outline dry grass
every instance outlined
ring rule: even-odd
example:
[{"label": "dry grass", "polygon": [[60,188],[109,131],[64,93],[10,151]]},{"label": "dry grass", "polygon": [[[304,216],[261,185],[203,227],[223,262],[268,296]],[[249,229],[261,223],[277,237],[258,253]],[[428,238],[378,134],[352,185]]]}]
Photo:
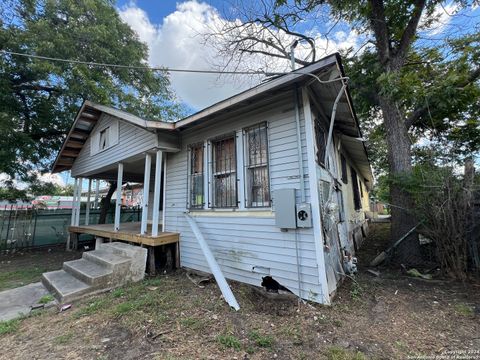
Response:
[{"label": "dry grass", "polygon": [[358,285],[347,280],[338,293],[332,307],[309,304],[298,306],[297,302],[278,302],[266,299],[246,285],[233,283],[233,291],[241,307],[240,311],[234,312],[226,305],[215,283],[208,284],[205,288],[196,287],[182,272],[145,280],[74,304],[70,310],[60,313],[55,309],[43,311],[37,316],[19,320],[0,335],[0,358],[17,359],[136,359],[140,358],[153,359],[363,359],[405,358],[412,354],[437,355],[447,350],[480,349],[480,324],[477,313],[480,290],[479,285],[471,284],[467,289],[453,283],[420,281],[382,270],[382,277],[376,278],[361,272],[357,278]]}]

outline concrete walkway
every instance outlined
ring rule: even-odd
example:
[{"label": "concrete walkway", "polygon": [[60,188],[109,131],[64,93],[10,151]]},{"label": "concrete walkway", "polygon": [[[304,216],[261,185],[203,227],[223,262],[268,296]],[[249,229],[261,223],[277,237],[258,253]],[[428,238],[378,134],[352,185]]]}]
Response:
[{"label": "concrete walkway", "polygon": [[0,321],[5,321],[13,319],[23,315],[28,315],[31,310],[31,306],[36,305],[42,297],[49,294],[48,290],[39,282],[13,289],[0,292]]}]

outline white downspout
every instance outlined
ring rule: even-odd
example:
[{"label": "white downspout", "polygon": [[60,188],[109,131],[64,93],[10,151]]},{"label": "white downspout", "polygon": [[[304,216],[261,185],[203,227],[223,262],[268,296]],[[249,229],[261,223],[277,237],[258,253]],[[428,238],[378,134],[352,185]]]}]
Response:
[{"label": "white downspout", "polygon": [[192,230],[193,231],[202,251],[221,291],[224,298],[231,307],[238,311],[240,307],[231,290],[223,274],[210,249],[197,224],[193,218],[189,214],[184,214]]}]

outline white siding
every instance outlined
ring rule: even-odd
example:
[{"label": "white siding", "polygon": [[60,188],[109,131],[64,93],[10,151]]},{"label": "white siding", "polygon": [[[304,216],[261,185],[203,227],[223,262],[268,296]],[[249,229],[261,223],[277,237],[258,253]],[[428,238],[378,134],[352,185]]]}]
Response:
[{"label": "white siding", "polygon": [[[295,293],[299,293],[295,240],[296,232],[299,250],[300,288],[302,297],[310,300],[321,302],[323,298],[319,281],[313,233],[311,229],[283,232],[275,226],[274,211],[263,211],[252,216],[253,211],[247,212],[237,211],[224,214],[220,211],[201,210],[192,213],[224,273],[227,278],[259,286],[263,276],[270,275],[280,283]],[[293,104],[293,94],[290,93],[269,106],[228,119],[219,119],[214,125],[190,130],[182,136],[182,150],[177,153],[169,153],[167,157],[166,219],[166,231],[180,232],[180,249],[181,265],[185,267],[209,272],[208,266],[193,234],[184,217],[187,200],[187,146],[191,144],[261,122],[268,121],[269,151],[269,167],[272,193],[275,189],[286,188],[300,188],[295,119]],[[307,175],[307,169],[304,125],[302,116],[302,128],[304,167],[303,171]],[[309,201],[309,185],[307,176],[305,177],[306,200]],[[301,196],[297,190],[298,201]]]},{"label": "white siding", "polygon": [[91,156],[91,147],[90,143],[94,137],[90,136],[84,145],[79,155],[76,159],[72,167],[71,173],[73,177],[87,174],[93,171],[116,163],[122,160],[151,149],[157,146],[159,137],[155,134],[123,121],[109,115],[103,114],[101,118],[92,132],[93,135],[97,128],[102,128],[115,121],[119,121],[119,132],[118,143],[105,150]]}]

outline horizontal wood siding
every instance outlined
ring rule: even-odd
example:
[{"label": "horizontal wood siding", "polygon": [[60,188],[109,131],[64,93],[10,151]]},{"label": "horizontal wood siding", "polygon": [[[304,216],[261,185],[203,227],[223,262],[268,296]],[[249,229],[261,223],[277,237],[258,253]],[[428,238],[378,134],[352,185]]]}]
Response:
[{"label": "horizontal wood siding", "polygon": [[[209,246],[227,278],[259,286],[263,276],[270,275],[280,283],[304,298],[319,302],[323,301],[320,290],[313,234],[312,229],[298,229],[297,234],[299,256],[300,284],[298,280],[295,239],[295,231],[282,232],[275,226],[274,205],[272,211],[253,216],[250,211],[248,217],[238,209],[235,217],[230,213],[225,217],[220,209],[214,213],[210,210],[202,215],[202,210],[190,213],[198,224]],[[180,232],[181,266],[208,272],[210,271],[193,233],[185,219],[187,196],[187,145],[211,138],[264,121],[268,121],[269,151],[269,166],[272,194],[275,189],[286,188],[300,189],[300,184],[295,115],[292,103],[293,94],[289,93],[268,106],[230,119],[218,119],[214,125],[194,128],[181,136],[182,150],[177,153],[168,153],[167,159],[166,214],[166,231]],[[303,146],[305,186],[308,191],[308,169],[306,158],[307,154],[304,139]],[[305,140],[305,133],[302,116],[301,134]],[[307,193],[306,201],[309,201],[309,190]],[[297,190],[297,197],[300,201],[300,194]]]},{"label": "horizontal wood siding", "polygon": [[158,143],[158,136],[153,133],[136,126],[130,124],[109,115],[103,114],[101,118],[92,133],[93,134],[98,127],[102,127],[115,120],[119,120],[119,140],[117,144],[103,151],[91,156],[90,149],[90,143],[92,136],[88,138],[72,167],[71,173],[73,177],[80,176],[113,164],[156,147]]}]

